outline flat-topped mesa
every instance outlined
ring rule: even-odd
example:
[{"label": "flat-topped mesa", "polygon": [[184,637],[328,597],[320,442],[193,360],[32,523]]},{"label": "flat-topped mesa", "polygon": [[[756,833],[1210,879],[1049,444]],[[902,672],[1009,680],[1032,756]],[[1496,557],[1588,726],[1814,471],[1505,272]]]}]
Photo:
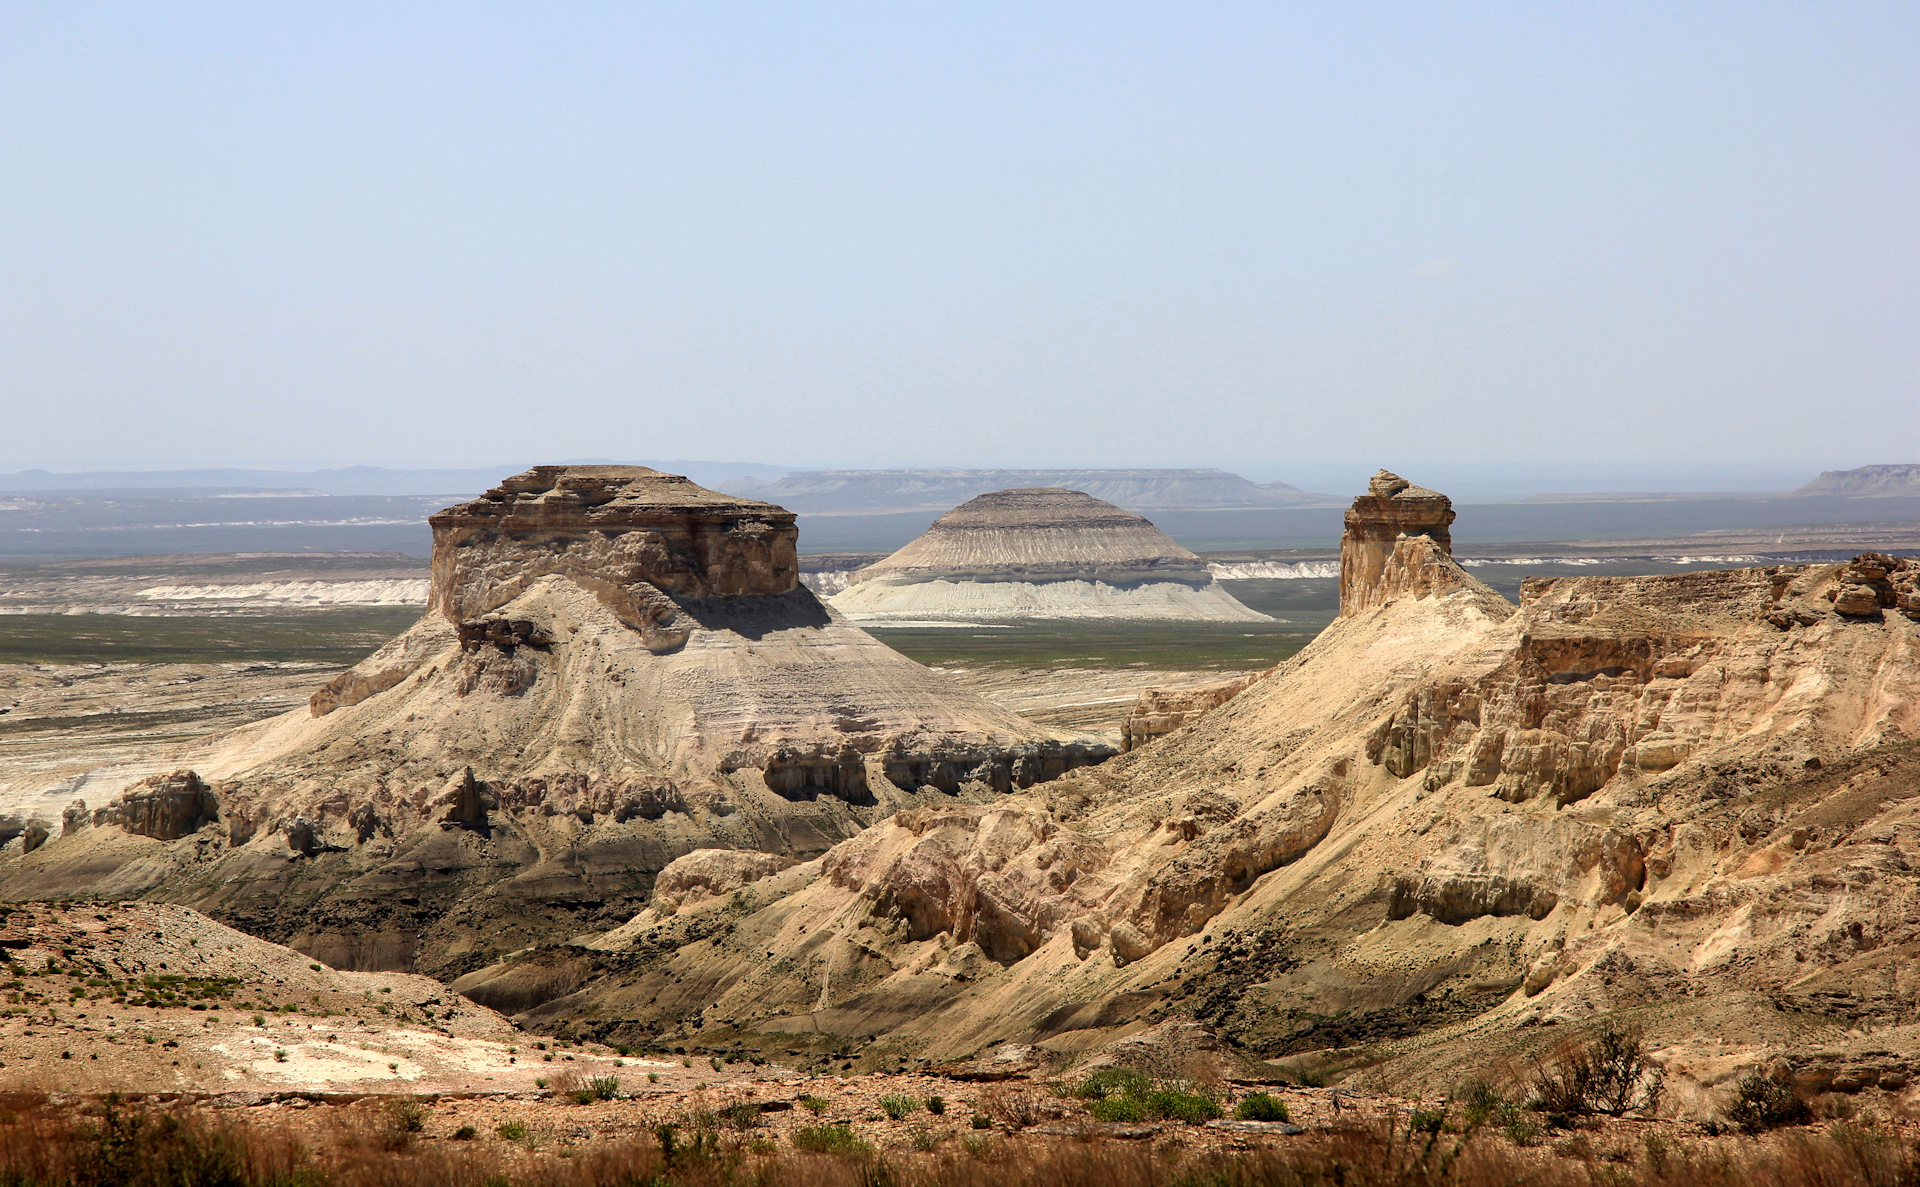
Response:
[{"label": "flat-topped mesa", "polygon": [[1020,488],[983,494],[943,515],[927,531],[890,556],[849,576],[847,588],[833,598],[833,605],[852,619],[919,618],[947,619],[1091,617],[1265,621],[1218,587],[1206,563],[1140,516],[1079,491],[1056,488]]},{"label": "flat-topped mesa", "polygon": [[774,505],[710,491],[683,477],[635,466],[548,466],[513,476],[478,499],[443,510],[428,519],[433,531],[431,607],[458,623],[501,606],[543,576],[562,573],[595,592],[608,607],[630,621],[650,606],[655,618],[665,609],[647,587],[672,595],[693,597],[785,594],[798,586],[795,515]]},{"label": "flat-topped mesa", "polygon": [[1382,469],[1370,480],[1368,493],[1357,497],[1346,515],[1341,551],[1340,615],[1350,616],[1403,595],[1423,596],[1456,587],[1459,571],[1451,563],[1450,525],[1456,517],[1449,498]]}]

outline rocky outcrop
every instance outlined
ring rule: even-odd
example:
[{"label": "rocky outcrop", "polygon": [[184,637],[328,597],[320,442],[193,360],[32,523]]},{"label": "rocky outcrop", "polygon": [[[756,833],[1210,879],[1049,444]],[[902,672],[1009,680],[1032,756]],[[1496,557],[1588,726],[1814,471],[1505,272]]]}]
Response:
[{"label": "rocky outcrop", "polygon": [[116,825],[126,832],[165,841],[177,839],[195,832],[219,816],[219,800],[193,770],[181,770],[145,779],[94,813],[94,826]]},{"label": "rocky outcrop", "polygon": [[1196,687],[1176,689],[1148,689],[1140,693],[1122,722],[1123,751],[1131,751],[1182,726],[1199,715],[1226,703],[1260,677],[1257,673]]},{"label": "rocky outcrop", "polygon": [[741,887],[793,866],[795,861],[785,856],[754,851],[701,849],[678,858],[663,869],[655,880],[651,904],[653,911],[663,917],[677,913],[683,905],[708,898],[724,896]]},{"label": "rocky outcrop", "polygon": [[1087,836],[1064,829],[1041,814],[1018,810],[958,808],[918,810],[900,814],[889,826],[833,850],[823,863],[822,874],[832,885],[856,892],[868,903],[871,917],[897,924],[906,940],[919,941],[942,935],[957,945],[972,945],[989,960],[1008,965],[1032,953],[1088,908],[1074,893],[1083,876],[1106,865],[1109,856],[1104,847]]},{"label": "rocky outcrop", "polygon": [[1840,574],[1839,582],[1828,595],[1836,612],[1849,617],[1878,617],[1884,609],[1895,609],[1911,618],[1920,619],[1920,561],[1878,553],[1865,553],[1853,559]]},{"label": "rocky outcrop", "polygon": [[1450,499],[1382,469],[1370,480],[1368,493],[1356,498],[1346,515],[1341,548],[1340,614],[1350,616],[1398,597],[1425,597],[1479,584],[1452,563],[1450,527],[1455,518]]},{"label": "rocky outcrop", "polygon": [[966,620],[1001,618],[1094,617],[1266,621],[1266,617],[1242,606],[1216,584],[1205,563],[1139,516],[1078,491],[1037,487],[984,494],[938,518],[928,531],[884,560],[851,574],[831,604],[856,620],[928,618]]}]

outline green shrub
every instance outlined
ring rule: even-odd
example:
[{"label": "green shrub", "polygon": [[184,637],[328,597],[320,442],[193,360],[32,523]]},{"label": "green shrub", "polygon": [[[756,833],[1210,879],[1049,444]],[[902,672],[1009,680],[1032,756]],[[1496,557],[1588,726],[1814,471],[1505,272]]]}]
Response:
[{"label": "green shrub", "polygon": [[818,1125],[798,1129],[793,1132],[791,1139],[794,1145],[803,1150],[849,1157],[863,1157],[872,1154],[872,1147],[857,1137],[847,1125]]},{"label": "green shrub", "polygon": [[1092,1101],[1088,1105],[1089,1112],[1096,1120],[1104,1122],[1142,1122],[1149,1119],[1150,1112],[1144,1100],[1134,1096],[1116,1096]]},{"label": "green shrub", "polygon": [[760,1105],[751,1102],[732,1105],[721,1110],[719,1116],[720,1122],[728,1127],[741,1130],[751,1129],[763,1124],[762,1110]]},{"label": "green shrub", "polygon": [[1801,1101],[1790,1085],[1776,1081],[1757,1068],[1741,1080],[1736,1087],[1734,1102],[1724,1111],[1727,1122],[1751,1135],[1789,1125],[1805,1125],[1811,1120],[1811,1110],[1805,1101]]},{"label": "green shrub", "polygon": [[1284,1101],[1267,1093],[1253,1093],[1241,1099],[1236,1106],[1234,1115],[1237,1120],[1272,1122],[1290,1122],[1290,1114]]},{"label": "green shrub", "polygon": [[920,1102],[914,1097],[897,1094],[888,1094],[880,1096],[878,1104],[890,1119],[897,1121],[902,1119],[918,1109]]},{"label": "green shrub", "polygon": [[619,1093],[620,1081],[616,1076],[594,1077],[589,1080],[589,1087],[595,1099],[603,1101],[614,1100]]},{"label": "green shrub", "polygon": [[798,1098],[797,1103],[810,1112],[816,1115],[823,1113],[829,1106],[829,1102],[824,1099],[810,1095],[805,1095]]},{"label": "green shrub", "polygon": [[1434,1134],[1439,1134],[1446,1128],[1447,1114],[1445,1110],[1416,1110],[1410,1114],[1409,1126],[1410,1132]]},{"label": "green shrub", "polygon": [[925,1102],[925,1106],[929,1113],[935,1115],[943,1115],[946,1110],[946,1102],[942,1097],[935,1095],[927,1098]]},{"label": "green shrub", "polygon": [[1179,1121],[1188,1124],[1200,1124],[1223,1116],[1223,1109],[1209,1097],[1177,1089],[1162,1087],[1148,1094],[1145,1099],[1148,1109],[1156,1118]]},{"label": "green shrub", "polygon": [[1143,1096],[1153,1089],[1152,1081],[1141,1073],[1124,1069],[1108,1067],[1096,1070],[1087,1076],[1076,1090],[1075,1095],[1087,1100],[1099,1100],[1113,1095]]},{"label": "green shrub", "polygon": [[971,1128],[978,1130],[983,1130],[990,1129],[992,1124],[991,1118],[985,1115],[976,1114],[971,1117]]}]

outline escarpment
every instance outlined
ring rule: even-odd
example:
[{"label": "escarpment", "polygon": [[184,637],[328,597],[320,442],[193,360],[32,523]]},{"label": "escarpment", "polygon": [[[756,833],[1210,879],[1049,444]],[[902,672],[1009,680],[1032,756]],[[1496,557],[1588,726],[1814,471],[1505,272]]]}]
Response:
[{"label": "escarpment", "polygon": [[[1511,605],[1452,561],[1448,500],[1383,473],[1355,503],[1343,545],[1342,616],[1299,655],[1242,687],[1138,714],[1150,745],[990,803],[904,810],[806,862],[741,884],[724,900],[679,901],[581,943],[603,970],[522,1016],[526,1024],[608,1037],[725,1036],[744,1043],[888,1041],[956,1060],[1014,1038],[1073,1057],[1171,1020],[1204,1024],[1247,1060],[1352,1069],[1362,1081],[1442,1088],[1498,1059],[1522,1065],[1572,1027],[1625,1017],[1667,1051],[1673,1100],[1696,1109],[1726,1068],[1771,1060],[1786,1040],[1819,1049],[1806,1075],[1846,1084],[1851,1061],[1920,1072],[1920,1025],[1910,961],[1919,954],[1920,625],[1906,611],[1901,558],[1864,556],[1849,564],[1529,581]],[[1876,1018],[1872,1059],[1854,1050],[1863,1017]]]},{"label": "escarpment", "polygon": [[1050,488],[1002,490],[982,495],[938,518],[928,531],[888,557],[850,575],[846,589],[834,595],[831,604],[855,620],[983,620],[1017,618],[1097,618],[1236,621],[1267,621],[1267,617],[1242,605],[1216,583],[1205,563],[1142,517],[1078,491]]},{"label": "escarpment", "polygon": [[431,609],[417,625],[312,694],[308,708],[233,732],[190,756],[187,770],[132,790],[73,829],[0,866],[0,895],[135,894],[174,899],[345,966],[459,974],[513,948],[618,923],[646,903],[654,876],[679,857],[703,849],[745,850],[805,861],[904,806],[990,800],[1108,757],[1112,748],[1050,733],[911,662],[843,620],[798,583],[793,514],[641,467],[535,467],[475,500],[435,514]]}]

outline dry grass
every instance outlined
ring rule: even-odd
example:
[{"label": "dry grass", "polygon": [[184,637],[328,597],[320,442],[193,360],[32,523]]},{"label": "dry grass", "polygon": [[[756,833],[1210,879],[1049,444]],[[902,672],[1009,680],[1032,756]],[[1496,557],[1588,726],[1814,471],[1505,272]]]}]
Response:
[{"label": "dry grass", "polygon": [[422,1141],[397,1149],[370,1142],[303,1145],[273,1123],[208,1118],[190,1111],[102,1104],[77,1115],[53,1111],[37,1100],[0,1101],[0,1187],[111,1187],[152,1184],[168,1187],[757,1187],[1296,1187],[1492,1187],[1523,1183],[1545,1187],[1798,1187],[1903,1187],[1920,1182],[1920,1154],[1898,1131],[1841,1125],[1823,1131],[1689,1141],[1661,1140],[1650,1127],[1637,1146],[1603,1149],[1567,1142],[1559,1149],[1517,1147],[1496,1135],[1416,1132],[1377,1126],[1292,1138],[1249,1152],[1192,1153],[1183,1143],[1014,1139],[940,1141],[918,1151],[874,1151],[864,1143],[850,1143],[842,1153],[813,1153],[741,1134],[678,1144],[670,1157],[657,1141],[602,1142],[538,1151],[505,1142]]}]

